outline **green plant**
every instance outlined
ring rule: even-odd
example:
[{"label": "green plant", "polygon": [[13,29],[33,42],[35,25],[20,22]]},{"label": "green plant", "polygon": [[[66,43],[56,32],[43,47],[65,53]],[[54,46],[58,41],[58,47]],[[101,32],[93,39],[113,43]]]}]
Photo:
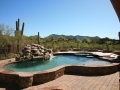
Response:
[{"label": "green plant", "polygon": [[16,57],[15,56],[15,54],[14,53],[10,53],[5,55],[4,54],[0,54],[0,60],[8,59]]},{"label": "green plant", "polygon": [[21,56],[22,56],[22,52],[21,51],[17,54]]},{"label": "green plant", "polygon": [[80,49],[80,42],[81,41],[77,40],[77,49]]},{"label": "green plant", "polygon": [[7,53],[6,59],[14,58],[15,56],[15,54],[13,53],[9,53],[8,55]]},{"label": "green plant", "polygon": [[38,44],[40,44],[40,40],[39,31],[38,34]]},{"label": "green plant", "polygon": [[105,46],[106,44],[106,49],[109,50],[110,50],[111,46],[111,42],[110,41],[106,41]]},{"label": "green plant", "polygon": [[15,37],[17,41],[17,52],[19,52],[20,41],[22,38],[24,30],[24,27],[25,23],[23,22],[21,31],[20,29],[20,21],[19,17],[17,22],[16,20],[16,28],[15,33]]},{"label": "green plant", "polygon": [[56,45],[55,41],[53,41],[52,44],[52,48],[55,50],[57,46]]}]

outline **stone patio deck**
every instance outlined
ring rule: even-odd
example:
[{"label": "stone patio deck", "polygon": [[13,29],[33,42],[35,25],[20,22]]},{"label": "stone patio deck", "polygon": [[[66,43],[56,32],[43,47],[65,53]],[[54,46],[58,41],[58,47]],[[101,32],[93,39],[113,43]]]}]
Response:
[{"label": "stone patio deck", "polygon": [[[25,90],[120,90],[119,76],[119,72],[116,72],[116,73],[108,75],[102,76],[82,76],[78,75],[80,76],[74,75],[64,75],[60,77],[55,80],[39,85],[30,87],[28,88],[22,89]],[[22,90],[18,88],[15,88],[5,87],[0,85],[0,90]]]},{"label": "stone patio deck", "polygon": [[80,76],[74,75],[64,75],[55,80],[48,82],[47,83],[35,86],[33,86],[22,90],[120,90],[119,87],[119,72],[113,74],[102,76],[82,76],[78,75]]},{"label": "stone patio deck", "polygon": [[[90,76],[74,75],[64,75],[56,79],[46,83],[35,86],[33,86],[28,88],[24,88],[23,90],[120,90],[119,76],[119,72],[115,72],[117,73],[101,76]],[[0,90],[21,90],[21,89],[15,88],[6,87],[6,86],[0,84]],[[0,63],[7,62],[10,60],[9,58],[8,60],[2,61],[0,61]],[[10,61],[14,61],[14,59],[11,59],[12,60]]]}]

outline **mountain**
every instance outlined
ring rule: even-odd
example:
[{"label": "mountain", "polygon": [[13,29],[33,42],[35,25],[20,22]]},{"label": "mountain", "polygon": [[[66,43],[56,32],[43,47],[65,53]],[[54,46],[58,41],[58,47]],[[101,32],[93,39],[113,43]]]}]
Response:
[{"label": "mountain", "polygon": [[85,37],[89,39],[96,38],[101,38],[97,36],[94,37],[86,36],[75,35],[77,36],[69,35],[62,35],[52,34],[47,37],[51,37],[51,36],[55,38],[56,39],[60,36],[67,38],[69,37],[70,38],[76,38],[80,40],[82,40],[83,37]]}]

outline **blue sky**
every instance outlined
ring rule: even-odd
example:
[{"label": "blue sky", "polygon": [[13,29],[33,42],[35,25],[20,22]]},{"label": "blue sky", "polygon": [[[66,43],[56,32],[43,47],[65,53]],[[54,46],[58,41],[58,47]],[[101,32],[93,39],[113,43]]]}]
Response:
[{"label": "blue sky", "polygon": [[35,35],[39,32],[41,37],[45,37],[51,34],[57,34],[62,35],[60,34],[68,35],[72,35],[91,36],[98,36],[102,38],[106,37],[118,39],[118,33],[120,30],[120,24],[118,18],[110,1],[111,0],[0,0],[0,24],[3,24],[11,26],[15,29],[15,22],[19,17],[20,19],[20,26],[22,29],[22,23],[25,22],[24,35],[28,36]]}]

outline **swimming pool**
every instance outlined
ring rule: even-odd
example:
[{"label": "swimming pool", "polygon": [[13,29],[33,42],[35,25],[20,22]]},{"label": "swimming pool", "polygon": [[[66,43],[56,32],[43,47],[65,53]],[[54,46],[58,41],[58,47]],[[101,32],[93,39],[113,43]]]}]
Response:
[{"label": "swimming pool", "polygon": [[84,57],[72,55],[59,55],[57,56],[53,56],[53,57],[52,59],[47,61],[41,60],[33,60],[29,61],[17,62],[5,65],[4,68],[7,70],[9,70],[17,72],[32,72],[39,71],[48,70],[54,68],[58,66],[65,65],[72,65],[70,64],[79,65],[94,66],[99,66],[108,65],[112,63],[110,62],[101,60],[101,59],[94,57],[90,58],[92,57]]}]

